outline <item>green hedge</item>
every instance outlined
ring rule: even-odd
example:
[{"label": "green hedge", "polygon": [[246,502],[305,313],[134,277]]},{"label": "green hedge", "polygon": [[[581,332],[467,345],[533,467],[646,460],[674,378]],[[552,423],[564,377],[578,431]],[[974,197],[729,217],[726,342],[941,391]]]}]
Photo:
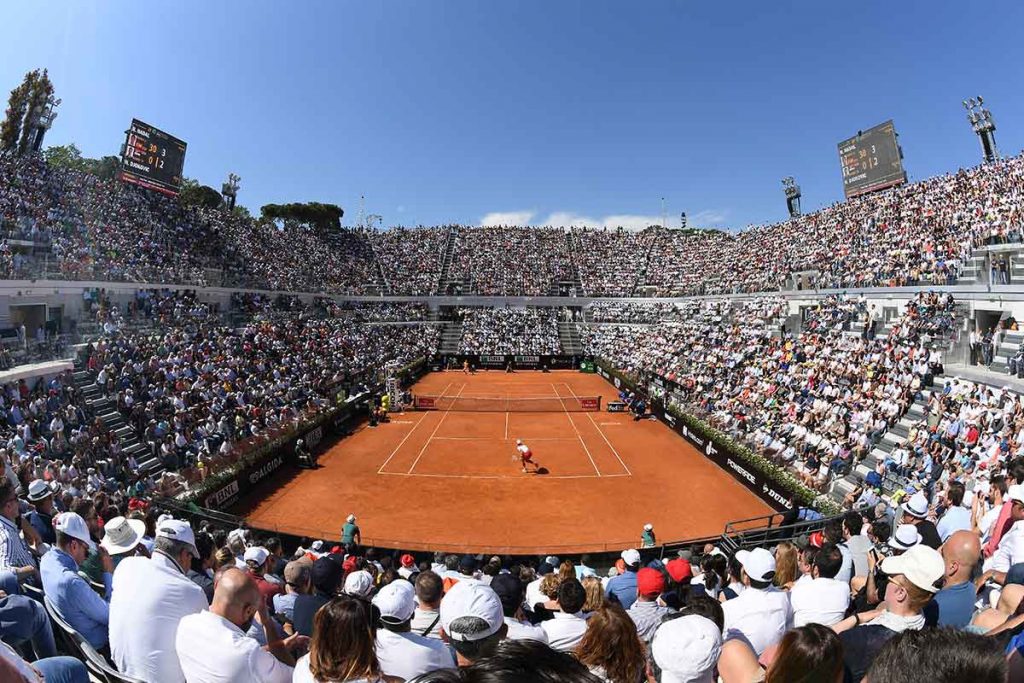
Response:
[{"label": "green hedge", "polygon": [[[838,514],[842,512],[842,508],[831,500],[806,486],[789,470],[754,452],[746,445],[735,440],[731,436],[712,426],[703,420],[668,403],[664,410],[683,422],[689,430],[704,439],[713,442],[716,446],[730,452],[735,458],[766,477],[782,489],[794,495],[800,505],[814,508],[826,515]],[[615,369],[602,358],[595,363],[611,376],[619,379],[627,388],[634,390],[641,385],[639,379]]]}]

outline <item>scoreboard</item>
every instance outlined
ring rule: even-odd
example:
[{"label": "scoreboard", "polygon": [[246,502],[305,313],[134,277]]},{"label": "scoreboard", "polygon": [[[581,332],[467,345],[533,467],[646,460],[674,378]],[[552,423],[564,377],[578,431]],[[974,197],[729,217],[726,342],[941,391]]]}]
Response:
[{"label": "scoreboard", "polygon": [[902,166],[902,154],[897,142],[894,126],[890,120],[839,143],[838,148],[841,165],[844,192],[846,198],[894,186],[906,182],[906,173]]},{"label": "scoreboard", "polygon": [[186,148],[186,143],[156,128],[134,118],[126,135],[126,140],[122,150],[120,175],[122,180],[173,196],[177,195],[181,185]]}]

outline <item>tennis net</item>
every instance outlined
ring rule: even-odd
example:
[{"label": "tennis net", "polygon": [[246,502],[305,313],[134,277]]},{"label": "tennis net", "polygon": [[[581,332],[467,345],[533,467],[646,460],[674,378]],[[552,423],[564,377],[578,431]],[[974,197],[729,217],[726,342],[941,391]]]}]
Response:
[{"label": "tennis net", "polygon": [[462,412],[595,412],[600,410],[602,396],[542,397],[474,397],[419,395],[414,397],[414,408],[418,410],[441,410]]}]

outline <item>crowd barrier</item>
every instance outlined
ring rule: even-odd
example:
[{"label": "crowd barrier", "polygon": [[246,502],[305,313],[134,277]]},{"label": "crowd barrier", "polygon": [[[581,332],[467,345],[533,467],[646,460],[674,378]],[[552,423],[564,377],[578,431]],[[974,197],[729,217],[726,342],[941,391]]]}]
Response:
[{"label": "crowd barrier", "polygon": [[[793,506],[793,493],[765,474],[750,466],[734,452],[732,447],[720,440],[704,434],[698,434],[684,423],[682,419],[668,411],[660,400],[652,400],[650,406],[651,414],[681,436],[702,454],[732,476],[737,481],[774,509],[779,511],[789,509]],[[611,373],[600,363],[597,367],[597,373],[617,388],[634,392],[646,397],[650,393],[620,375]],[[668,380],[656,378],[654,382],[669,392],[678,387]]]},{"label": "crowd barrier", "polygon": [[504,370],[509,367],[513,369],[539,369],[543,370],[576,369],[580,367],[581,363],[586,362],[586,357],[579,355],[559,355],[501,354],[497,355],[475,354],[444,354],[434,358],[431,364],[431,370],[436,371],[461,368],[467,360],[472,368],[485,370],[494,369]]}]

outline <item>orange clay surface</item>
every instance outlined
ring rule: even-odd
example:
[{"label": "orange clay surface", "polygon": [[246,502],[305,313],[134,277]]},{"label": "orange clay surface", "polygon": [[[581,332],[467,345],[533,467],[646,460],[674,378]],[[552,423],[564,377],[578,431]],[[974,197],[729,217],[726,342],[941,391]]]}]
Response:
[{"label": "orange clay surface", "polygon": [[[616,399],[616,388],[597,375],[566,371],[546,373],[484,371],[471,375],[456,371],[427,374],[413,388],[414,394],[477,397],[603,396],[601,412],[503,412],[413,411],[391,415],[391,422],[372,428],[364,425],[321,455],[318,469],[279,476],[248,497],[238,509],[254,527],[316,538],[338,539],[346,515],[356,513],[364,545],[417,550],[453,550],[526,554],[541,552],[594,552],[637,546],[644,523],[653,523],[659,543],[719,535],[727,522],[772,513],[769,507],[660,422],[646,420],[636,423],[629,414],[603,412],[608,401]],[[516,456],[516,439],[524,440],[542,472],[524,474]]]}]

